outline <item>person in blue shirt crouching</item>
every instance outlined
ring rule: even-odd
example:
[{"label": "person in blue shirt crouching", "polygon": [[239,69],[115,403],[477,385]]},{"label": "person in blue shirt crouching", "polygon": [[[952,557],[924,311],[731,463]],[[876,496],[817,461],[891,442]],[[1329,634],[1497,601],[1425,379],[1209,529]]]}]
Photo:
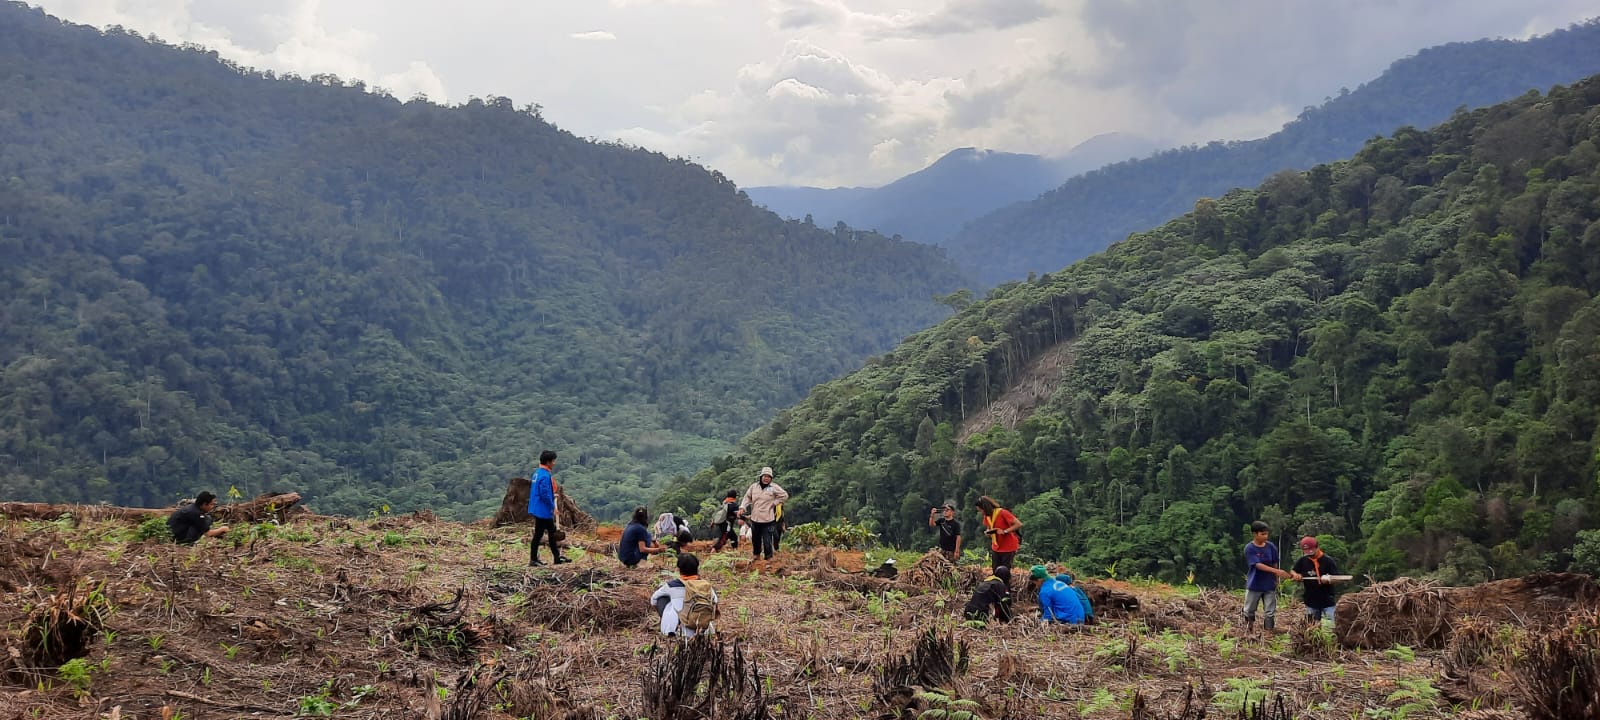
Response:
[{"label": "person in blue shirt crouching", "polygon": [[1067,583],[1055,578],[1049,578],[1045,566],[1037,565],[1031,569],[1032,576],[1042,580],[1038,596],[1042,620],[1046,623],[1067,624],[1082,624],[1084,620],[1083,608],[1073,588]]}]

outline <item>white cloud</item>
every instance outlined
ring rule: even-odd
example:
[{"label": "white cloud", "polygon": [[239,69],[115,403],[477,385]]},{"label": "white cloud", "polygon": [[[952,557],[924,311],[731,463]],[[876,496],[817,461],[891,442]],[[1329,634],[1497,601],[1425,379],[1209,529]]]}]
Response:
[{"label": "white cloud", "polygon": [[1273,0],[885,0],[629,0],[547,2],[467,0],[449,4],[411,0],[38,0],[49,12],[80,23],[119,24],[166,39],[199,43],[243,64],[306,75],[325,73],[360,79],[405,98],[419,92],[444,102],[494,94],[543,105],[546,117],[582,136],[616,138],[702,161],[743,184],[796,183],[855,185],[883,182],[918,168],[955,147],[972,146],[1036,153],[1061,152],[1094,135],[1117,131],[1184,142],[1255,137],[1275,129],[1305,106],[1377,76],[1392,61],[1429,45],[1492,36],[1525,37],[1578,21],[1598,11],[1593,0],[1460,0],[1449,7],[1378,0],[1320,3]]},{"label": "white cloud", "polygon": [[217,50],[220,54],[248,66],[302,75],[333,74],[346,79],[362,79],[404,98],[420,93],[436,99],[449,97],[443,80],[423,58],[412,58],[392,65],[376,66],[369,59],[380,40],[374,33],[357,28],[331,30],[321,22],[322,0],[276,0],[258,3],[247,11],[226,0],[147,0],[143,2],[123,2],[119,0],[61,0],[43,4],[47,10],[74,21],[99,26],[120,25],[155,35],[169,42],[192,42]]}]

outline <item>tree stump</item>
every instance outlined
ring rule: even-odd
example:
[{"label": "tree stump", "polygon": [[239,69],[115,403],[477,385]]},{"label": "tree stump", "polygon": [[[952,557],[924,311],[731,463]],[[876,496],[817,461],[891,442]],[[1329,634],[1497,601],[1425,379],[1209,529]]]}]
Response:
[{"label": "tree stump", "polygon": [[[527,511],[531,490],[531,481],[527,478],[518,477],[510,480],[499,509],[493,519],[493,527],[530,522],[531,517]],[[564,531],[592,531],[599,525],[594,518],[581,510],[571,498],[558,489],[556,493],[556,518],[558,527]]]},{"label": "tree stump", "polygon": [[499,527],[512,524],[529,522],[528,506],[531,492],[531,480],[522,476],[510,480],[499,509],[493,519],[493,527]]}]

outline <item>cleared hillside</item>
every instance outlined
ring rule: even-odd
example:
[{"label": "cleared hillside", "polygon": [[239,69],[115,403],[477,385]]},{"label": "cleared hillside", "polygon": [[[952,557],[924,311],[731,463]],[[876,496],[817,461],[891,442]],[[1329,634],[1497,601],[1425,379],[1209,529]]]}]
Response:
[{"label": "cleared hillside", "polygon": [[[845,517],[866,522],[896,543],[926,537],[925,509],[952,496],[965,509],[981,494],[997,498],[1027,524],[1024,556],[1068,559],[1080,566],[1224,584],[1237,578],[1237,549],[1251,520],[1266,519],[1283,546],[1310,534],[1374,578],[1428,572],[1449,582],[1469,582],[1539,570],[1600,569],[1600,491],[1595,481],[1600,419],[1600,92],[1599,78],[1458,116],[1428,131],[1409,129],[1370,143],[1349,161],[1275,175],[1261,187],[1199,202],[1194,212],[1055,273],[1004,286],[845,378],[826,384],[743,441],[738,451],[663,496],[673,506],[745,484],[760,465],[773,466],[796,521]],[[958,433],[1026,378],[1037,357],[1071,340],[1072,359],[1055,380],[1050,400],[1013,428],[999,423],[963,439]]]},{"label": "cleared hillside", "polygon": [[[1101,606],[1095,627],[1049,628],[1027,620],[984,627],[955,617],[981,568],[952,568],[926,585],[830,570],[833,553],[785,551],[764,570],[744,567],[742,552],[708,555],[702,574],[721,595],[717,643],[687,645],[659,637],[648,595],[673,573],[665,555],[632,571],[620,569],[600,537],[573,533],[572,563],[555,570],[526,568],[526,528],[493,529],[410,516],[349,519],[302,515],[246,527],[191,548],[140,538],[135,525],[113,519],[47,522],[0,519],[0,645],[0,718],[155,720],[159,718],[290,717],[590,720],[739,720],[914,717],[941,710],[970,711],[972,720],[1019,718],[1153,719],[1256,718],[1445,717],[1456,707],[1480,707],[1478,718],[1551,717],[1539,708],[1577,708],[1570,692],[1537,683],[1538,673],[1565,676],[1592,664],[1538,661],[1550,643],[1593,654],[1593,632],[1557,635],[1510,624],[1481,623],[1447,648],[1340,649],[1325,632],[1247,633],[1233,623],[1239,598],[1219,590],[1087,578],[1085,583],[1139,600],[1138,611]],[[1038,612],[1019,599],[1019,613]]]}]

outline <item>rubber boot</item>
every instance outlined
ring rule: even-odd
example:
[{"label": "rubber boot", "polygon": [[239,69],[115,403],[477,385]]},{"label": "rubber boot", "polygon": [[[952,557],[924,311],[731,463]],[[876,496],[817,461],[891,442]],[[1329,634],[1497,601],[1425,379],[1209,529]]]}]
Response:
[{"label": "rubber boot", "polygon": [[1244,616],[1244,624],[1246,632],[1253,632],[1255,620],[1255,618],[1251,616]]},{"label": "rubber boot", "polygon": [[1263,619],[1263,627],[1265,631],[1270,632],[1274,631],[1275,627],[1275,617],[1269,616]]}]

